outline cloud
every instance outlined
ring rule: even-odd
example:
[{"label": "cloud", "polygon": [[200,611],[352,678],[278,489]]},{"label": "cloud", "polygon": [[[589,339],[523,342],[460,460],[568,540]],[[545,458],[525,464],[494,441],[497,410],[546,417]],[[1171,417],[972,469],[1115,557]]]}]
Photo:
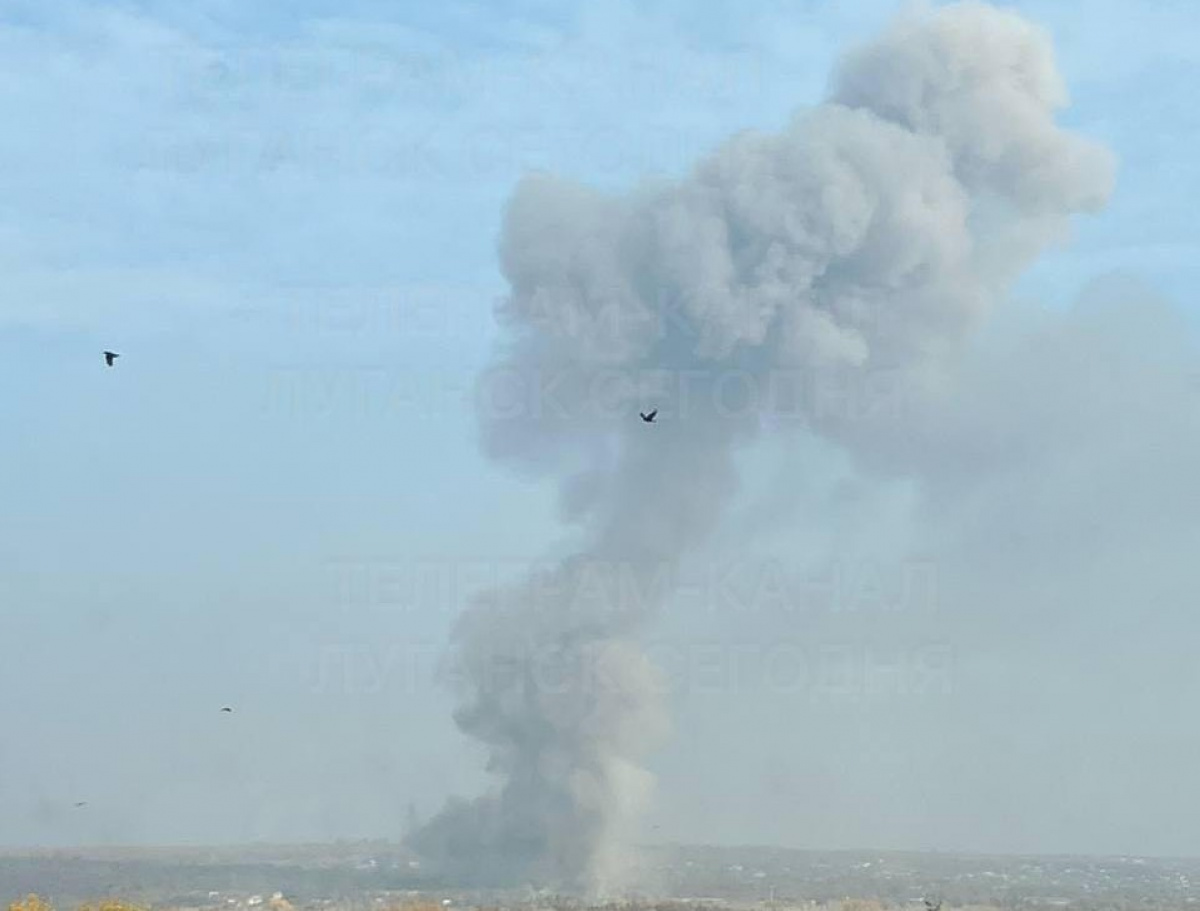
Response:
[{"label": "cloud", "polygon": [[[509,338],[479,386],[484,451],[504,462],[556,476],[582,542],[560,565],[480,598],[463,616],[455,640],[456,723],[486,746],[498,788],[471,802],[455,802],[415,836],[414,844],[453,875],[514,882],[530,879],[578,889],[607,889],[619,873],[624,833],[647,791],[639,760],[661,730],[662,695],[636,642],[670,597],[671,587],[655,584],[706,544],[730,509],[738,488],[737,454],[758,432],[766,406],[752,394],[786,371],[861,384],[886,371],[915,399],[919,434],[926,400],[949,388],[965,346],[1023,269],[1049,241],[1062,236],[1072,215],[1097,209],[1111,193],[1115,164],[1109,151],[1054,122],[1065,98],[1046,36],[1013,14],[971,1],[901,18],[878,39],[846,54],[826,102],[777,133],[745,132],[726,141],[677,181],[649,183],[620,196],[547,175],[531,175],[519,185],[507,209],[499,256],[512,291],[497,313]],[[894,471],[906,467],[908,418],[860,416],[803,397],[794,408],[801,425],[868,460],[895,449]],[[629,377],[655,370],[672,385],[647,403]],[[752,390],[751,407],[731,410],[724,397],[731,376]],[[631,417],[648,403],[660,409],[665,422],[652,430]],[[544,678],[547,661],[558,671],[549,686]]]}]

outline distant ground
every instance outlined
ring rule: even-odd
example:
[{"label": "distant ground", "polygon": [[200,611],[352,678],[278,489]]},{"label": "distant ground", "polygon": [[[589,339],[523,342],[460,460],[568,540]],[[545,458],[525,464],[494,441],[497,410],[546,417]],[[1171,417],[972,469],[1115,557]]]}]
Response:
[{"label": "distant ground", "polygon": [[[640,852],[640,883],[630,894],[649,902],[668,898],[702,900],[707,904],[774,905],[778,909],[855,899],[895,907],[919,907],[923,895],[944,897],[946,910],[971,906],[1046,909],[1200,908],[1200,860],[1062,857],[1002,857],[864,852],[813,852],[780,848],[650,847]],[[118,897],[157,907],[241,911],[271,904],[271,897],[280,892],[294,908],[367,908],[403,904],[418,899],[450,900],[456,905],[548,905],[552,900],[531,890],[508,892],[473,891],[429,877],[402,847],[387,842],[326,845],[148,849],[0,850],[0,903],[33,892],[51,899],[61,911],[89,899]]]}]

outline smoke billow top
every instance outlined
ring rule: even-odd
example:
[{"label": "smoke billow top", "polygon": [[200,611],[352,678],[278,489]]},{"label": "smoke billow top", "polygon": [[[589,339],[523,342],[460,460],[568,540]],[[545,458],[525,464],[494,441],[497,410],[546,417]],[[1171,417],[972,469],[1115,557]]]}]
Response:
[{"label": "smoke billow top", "polygon": [[[448,873],[475,881],[535,882],[582,890],[602,889],[620,867],[623,834],[652,785],[639,760],[667,731],[661,680],[637,644],[640,630],[670,596],[675,566],[713,531],[736,490],[735,455],[771,415],[788,414],[806,428],[851,447],[865,446],[853,408],[830,405],[821,388],[862,389],[884,377],[910,390],[931,390],[953,369],[956,354],[1010,282],[1041,249],[1063,236],[1070,216],[1105,204],[1115,168],[1108,151],[1055,125],[1066,96],[1046,35],[1013,14],[972,1],[903,17],[875,41],[844,55],[826,101],[777,134],[744,133],[729,139],[683,179],[614,197],[552,176],[530,176],[518,186],[508,210],[499,249],[511,292],[500,311],[508,342],[478,388],[485,450],[497,460],[558,479],[572,553],[556,567],[480,597],[460,619],[453,655],[460,729],[486,745],[496,790],[473,800],[453,802],[414,837],[413,844]],[[657,407],[661,423],[647,427],[636,414]]]}]

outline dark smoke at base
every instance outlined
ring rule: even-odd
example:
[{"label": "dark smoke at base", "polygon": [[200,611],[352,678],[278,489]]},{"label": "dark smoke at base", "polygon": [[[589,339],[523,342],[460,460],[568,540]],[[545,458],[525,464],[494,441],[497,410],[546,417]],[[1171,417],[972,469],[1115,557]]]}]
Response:
[{"label": "dark smoke at base", "polygon": [[[714,532],[737,490],[735,456],[757,434],[764,415],[727,406],[729,379],[762,389],[784,370],[863,381],[885,372],[913,394],[942,387],[965,343],[1015,277],[1045,245],[1064,236],[1070,215],[1102,206],[1110,191],[1114,165],[1106,150],[1056,127],[1052,116],[1067,100],[1046,37],[1023,20],[975,2],[902,18],[878,40],[844,57],[827,102],[777,135],[743,134],[730,140],[679,182],[614,197],[547,176],[530,177],[513,194],[500,242],[511,294],[498,314],[510,341],[478,387],[484,449],[497,460],[560,483],[563,516],[581,543],[560,567],[480,598],[460,618],[450,665],[461,730],[486,745],[496,790],[471,801],[454,801],[410,841],[436,868],[463,881],[542,885],[595,893],[618,887],[628,829],[651,791],[651,780],[639,763],[667,731],[662,682],[638,646],[639,633],[670,596],[669,580],[679,563]],[[808,428],[852,448],[863,438],[848,410],[806,413]],[[659,407],[661,423],[648,428],[635,418],[642,407]]]}]

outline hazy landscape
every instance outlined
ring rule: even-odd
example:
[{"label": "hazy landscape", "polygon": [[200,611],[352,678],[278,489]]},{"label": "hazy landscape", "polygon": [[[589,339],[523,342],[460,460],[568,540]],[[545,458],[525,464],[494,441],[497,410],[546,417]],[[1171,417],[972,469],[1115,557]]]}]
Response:
[{"label": "hazy landscape", "polygon": [[0,0],[0,647],[0,906],[15,911],[451,911],[455,909],[837,909],[1181,909],[1200,905],[1200,661],[1200,484],[1200,155],[1200,7],[1176,4],[732,0]]},{"label": "hazy landscape", "polygon": [[[944,898],[946,908],[1101,909],[1172,909],[1200,904],[1200,861],[1132,858],[958,856],[938,854],[800,851],[786,849],[660,846],[640,850],[636,884],[609,903],[665,907],[672,902],[757,908],[845,907],[868,911],[873,907],[921,909],[924,896]],[[0,853],[0,898],[38,893],[65,909],[100,896],[115,896],[160,908],[245,909],[268,903],[278,892],[292,907],[359,909],[423,904],[437,906],[449,898],[456,907],[578,907],[581,901],[528,888],[497,890],[472,889],[421,875],[415,858],[395,843],[140,850],[128,849]]]}]

